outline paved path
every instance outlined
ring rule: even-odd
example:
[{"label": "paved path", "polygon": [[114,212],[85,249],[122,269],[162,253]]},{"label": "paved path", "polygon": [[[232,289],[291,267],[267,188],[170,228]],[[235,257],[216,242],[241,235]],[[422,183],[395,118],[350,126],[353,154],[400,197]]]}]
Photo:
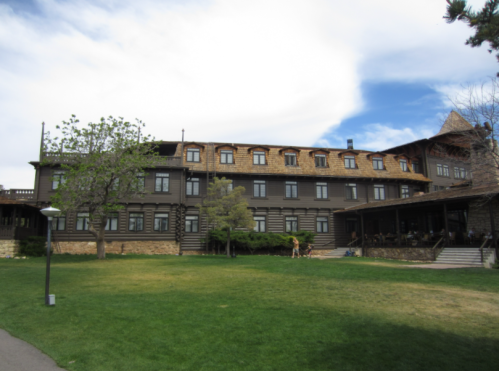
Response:
[{"label": "paved path", "polygon": [[65,371],[64,369],[57,367],[56,362],[33,346],[24,341],[11,336],[8,332],[0,329],[0,371]]},{"label": "paved path", "polygon": [[446,269],[467,268],[481,268],[480,266],[474,265],[469,265],[449,264],[440,264],[434,263],[436,264],[431,264],[411,265],[401,265],[402,267],[411,268],[416,268],[435,269]]}]

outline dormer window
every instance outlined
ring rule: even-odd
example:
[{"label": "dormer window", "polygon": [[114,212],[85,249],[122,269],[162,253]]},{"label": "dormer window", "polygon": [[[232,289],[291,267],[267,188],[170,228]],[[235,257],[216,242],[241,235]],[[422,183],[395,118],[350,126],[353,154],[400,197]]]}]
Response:
[{"label": "dormer window", "polygon": [[233,164],[233,151],[231,150],[221,150],[220,155],[220,163],[225,164]]},{"label": "dormer window", "polygon": [[356,169],[355,156],[344,156],[344,160],[345,168],[350,169]]},{"label": "dormer window", "polygon": [[379,157],[373,157],[372,162],[373,160],[373,169],[378,170],[383,170],[384,168],[383,162],[383,158]]},{"label": "dormer window", "polygon": [[420,172],[419,167],[419,162],[417,161],[412,161],[412,168],[414,172],[414,173],[418,173]]},{"label": "dormer window", "polygon": [[187,151],[187,157],[186,161],[189,162],[200,162],[200,150],[197,148],[188,148]]},{"label": "dormer window", "polygon": [[296,154],[294,153],[285,153],[285,166],[295,166],[297,165],[297,161]]},{"label": "dormer window", "polygon": [[315,166],[318,167],[326,167],[326,155],[322,154],[316,154],[315,157]]},{"label": "dormer window", "polygon": [[408,169],[407,163],[407,160],[404,159],[400,159],[399,161],[401,169],[402,169],[402,171],[406,172],[410,171]]},{"label": "dormer window", "polygon": [[253,154],[253,164],[258,165],[265,165],[265,152],[261,151],[254,151]]}]

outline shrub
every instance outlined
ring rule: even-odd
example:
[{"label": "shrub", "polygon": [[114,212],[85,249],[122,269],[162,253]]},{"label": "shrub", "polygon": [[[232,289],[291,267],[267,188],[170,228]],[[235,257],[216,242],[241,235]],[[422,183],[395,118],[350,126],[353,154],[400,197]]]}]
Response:
[{"label": "shrub", "polygon": [[46,256],[46,237],[30,236],[25,239],[20,241],[20,246],[19,253],[22,255],[37,257]]}]

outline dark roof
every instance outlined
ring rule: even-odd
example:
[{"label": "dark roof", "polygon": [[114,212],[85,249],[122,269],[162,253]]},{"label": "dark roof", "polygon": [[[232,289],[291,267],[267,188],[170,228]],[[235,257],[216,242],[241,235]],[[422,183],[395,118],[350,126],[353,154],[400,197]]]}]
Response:
[{"label": "dark roof", "polygon": [[14,200],[1,196],[0,197],[0,205],[20,205],[32,207],[37,209],[41,209],[40,208],[32,205],[26,204],[25,202],[21,202],[16,200]]},{"label": "dark roof", "polygon": [[494,194],[494,195],[499,193],[499,184],[493,184],[484,186],[468,187],[456,188],[434,192],[403,199],[397,199],[367,203],[355,206],[342,210],[335,211],[335,213],[345,213],[363,210],[375,209],[403,205],[408,205],[428,202],[432,202],[452,200],[476,198],[487,195]]}]

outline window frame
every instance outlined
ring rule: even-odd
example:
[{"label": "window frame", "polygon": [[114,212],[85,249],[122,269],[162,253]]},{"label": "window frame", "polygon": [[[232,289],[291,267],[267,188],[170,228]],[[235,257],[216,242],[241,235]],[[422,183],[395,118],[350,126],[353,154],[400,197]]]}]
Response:
[{"label": "window frame", "polygon": [[[52,231],[62,231],[66,230],[66,215],[58,215],[60,216],[53,217],[52,224]],[[63,226],[64,227],[60,228],[60,224],[62,221]]]},{"label": "window frame", "polygon": [[53,172],[52,177],[52,182],[51,180],[52,186],[52,190],[56,190],[58,189],[60,185],[65,183],[65,171],[61,170],[57,170]]},{"label": "window frame", "polygon": [[[376,170],[384,170],[384,166],[383,159],[382,157],[373,157],[372,159],[373,169]],[[381,168],[380,166],[381,163]]]},{"label": "window frame", "polygon": [[[153,231],[160,232],[158,233],[164,232],[168,232],[169,230],[169,212],[155,212],[154,214],[153,227]],[[163,220],[165,220],[166,218],[166,229],[162,229],[163,225]],[[157,224],[159,221],[159,228],[157,228]]]},{"label": "window frame", "polygon": [[146,175],[144,172],[140,172],[136,174],[137,182],[137,188],[138,192],[144,192],[145,190],[145,179]]},{"label": "window frame", "polygon": [[401,159],[399,160],[399,164],[400,166],[402,171],[405,172],[409,172],[408,161],[405,159]]},{"label": "window frame", "polygon": [[326,182],[316,182],[316,199],[327,200],[328,198],[328,183]]},{"label": "window frame", "polygon": [[386,200],[386,192],[385,185],[379,184],[374,184],[374,200],[380,201],[385,200]]},{"label": "window frame", "polygon": [[[326,216],[317,216],[316,219],[316,233],[329,233],[329,218]],[[318,220],[320,219],[326,219],[324,220]]]},{"label": "window frame", "polygon": [[[266,188],[267,182],[263,180],[254,180],[253,183],[253,198],[265,198],[267,197],[267,193]],[[255,192],[256,188],[256,185],[258,185],[258,191],[259,192]],[[262,188],[264,193],[262,196]],[[257,195],[256,193],[257,193],[259,194]]]},{"label": "window frame", "polygon": [[[286,233],[291,232],[297,232],[299,229],[299,217],[297,216],[285,216],[285,231]],[[291,223],[291,229],[288,229],[288,222]],[[292,227],[295,226],[296,226],[296,230]]]},{"label": "window frame", "polygon": [[[348,200],[358,200],[358,196],[357,183],[346,183],[345,186],[345,199]],[[351,195],[351,197],[348,196]]]},{"label": "window frame", "polygon": [[199,233],[199,216],[197,215],[186,215],[185,218],[185,233]]},{"label": "window frame", "polygon": [[[169,173],[165,173],[161,172],[163,173],[156,173],[155,176],[155,192],[168,193],[169,191],[170,175]],[[158,187],[158,180],[160,180],[160,186],[158,190]],[[166,189],[164,189],[165,187],[165,179],[166,181]]]},{"label": "window frame", "polygon": [[[316,154],[314,155],[315,167],[326,168],[327,166],[327,158],[325,154]],[[324,164],[321,164],[322,163]]]},{"label": "window frame", "polygon": [[[200,159],[200,149],[198,148],[187,148],[186,151],[186,162],[194,162],[198,163],[201,162]],[[197,160],[196,158],[197,156]]]},{"label": "window frame", "polygon": [[411,197],[410,196],[410,193],[409,186],[407,185],[401,185],[401,197],[402,199]]},{"label": "window frame", "polygon": [[[144,212],[129,212],[128,219],[128,231],[140,232],[144,230]],[[132,221],[136,224],[134,224],[135,228],[131,230]],[[140,227],[140,228],[137,227],[141,226]]]},{"label": "window frame", "polygon": [[[200,194],[200,178],[191,178],[186,180],[186,196],[199,196]],[[189,187],[190,185],[191,189],[189,191]],[[196,187],[197,184],[197,189]]]},{"label": "window frame", "polygon": [[437,164],[437,176],[443,176],[443,165],[441,164]]},{"label": "window frame", "polygon": [[[112,212],[114,213],[109,213],[107,222],[105,228],[106,231],[117,231],[119,226],[119,213],[117,212]],[[113,227],[113,222],[115,222],[114,228]]]},{"label": "window frame", "polygon": [[449,166],[447,165],[443,165],[443,173],[444,175],[442,176],[446,177],[450,177]]},{"label": "window frame", "polygon": [[[234,164],[234,151],[232,150],[220,150],[220,163],[223,164]],[[228,161],[230,158],[230,162]]]},{"label": "window frame", "polygon": [[[266,152],[264,151],[253,151],[253,165],[266,165]],[[263,157],[263,163],[260,163],[260,161]],[[254,161],[257,159],[258,157],[258,161]]]},{"label": "window frame", "polygon": [[[355,156],[347,155],[348,156],[344,156],[344,163],[345,169],[356,169],[356,160]],[[348,167],[347,165],[348,162]],[[352,165],[353,162],[353,167]]]},{"label": "window frame", "polygon": [[412,168],[414,173],[420,173],[419,162],[420,161],[412,161],[411,164]]},{"label": "window frame", "polygon": [[[298,197],[298,182],[296,181],[285,181],[285,198],[288,199],[297,199]],[[290,196],[288,196],[288,190],[289,188],[289,192]]]},{"label": "window frame", "polygon": [[289,152],[285,152],[284,155],[285,162],[285,166],[297,166],[297,154],[295,153]]},{"label": "window frame", "polygon": [[76,219],[75,230],[80,231],[88,231],[89,229],[89,212],[77,212],[76,215]]},{"label": "window frame", "polygon": [[[256,224],[253,230],[258,233],[265,233],[266,231],[266,216],[256,215],[254,215],[253,218]],[[263,226],[263,231],[262,228],[262,224]]]}]

